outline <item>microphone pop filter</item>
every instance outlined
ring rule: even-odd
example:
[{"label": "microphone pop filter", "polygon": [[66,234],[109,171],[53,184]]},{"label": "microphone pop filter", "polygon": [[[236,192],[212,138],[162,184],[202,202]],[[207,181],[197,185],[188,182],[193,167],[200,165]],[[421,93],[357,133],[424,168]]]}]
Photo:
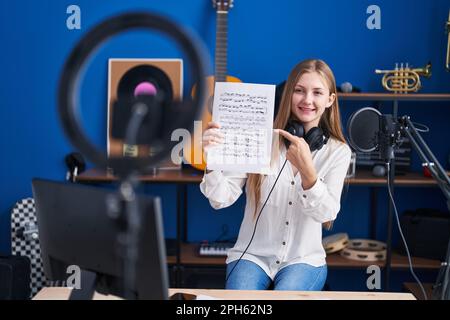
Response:
[{"label": "microphone pop filter", "polygon": [[366,153],[374,151],[378,146],[378,139],[379,125],[381,113],[376,109],[371,107],[367,107],[356,111],[350,117],[348,121],[347,129],[349,138],[349,142],[354,149],[360,152],[366,152]]}]

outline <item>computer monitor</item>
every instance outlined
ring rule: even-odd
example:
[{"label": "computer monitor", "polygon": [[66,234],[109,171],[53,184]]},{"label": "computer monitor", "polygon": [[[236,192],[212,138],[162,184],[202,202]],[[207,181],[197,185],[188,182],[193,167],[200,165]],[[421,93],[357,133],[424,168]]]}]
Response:
[{"label": "computer monitor", "polygon": [[[124,261],[118,250],[118,235],[122,230],[123,226],[109,216],[107,209],[107,199],[117,193],[112,190],[95,187],[33,178],[32,185],[36,209],[41,251],[45,275],[50,282],[65,281],[69,275],[66,268],[70,265],[75,265],[88,274],[95,275],[95,291],[104,294],[112,294],[124,298]],[[168,298],[168,277],[161,211],[160,198],[140,195],[137,197],[141,215],[140,233],[137,242],[137,259],[135,263],[135,286],[127,289],[134,299],[153,299],[164,300]]]}]

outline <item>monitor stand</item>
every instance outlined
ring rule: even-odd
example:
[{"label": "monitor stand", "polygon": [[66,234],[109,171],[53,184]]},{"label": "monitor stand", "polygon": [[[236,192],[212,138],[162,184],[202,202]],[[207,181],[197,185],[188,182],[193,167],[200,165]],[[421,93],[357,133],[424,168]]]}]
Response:
[{"label": "monitor stand", "polygon": [[81,269],[80,280],[80,289],[73,288],[69,297],[69,300],[92,300],[95,292],[95,286],[97,281],[97,277],[96,273],[90,271],[82,270]]},{"label": "monitor stand", "polygon": [[196,298],[197,296],[193,294],[183,293],[178,292],[176,293],[175,293],[169,297],[169,300],[196,300]]}]

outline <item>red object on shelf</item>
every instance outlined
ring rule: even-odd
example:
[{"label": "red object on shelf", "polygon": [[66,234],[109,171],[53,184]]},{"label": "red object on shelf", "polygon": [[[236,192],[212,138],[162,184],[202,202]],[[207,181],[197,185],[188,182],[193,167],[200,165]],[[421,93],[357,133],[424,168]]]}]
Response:
[{"label": "red object on shelf", "polygon": [[428,167],[424,166],[423,169],[423,173],[425,177],[427,177],[431,178],[432,176],[430,171]]}]

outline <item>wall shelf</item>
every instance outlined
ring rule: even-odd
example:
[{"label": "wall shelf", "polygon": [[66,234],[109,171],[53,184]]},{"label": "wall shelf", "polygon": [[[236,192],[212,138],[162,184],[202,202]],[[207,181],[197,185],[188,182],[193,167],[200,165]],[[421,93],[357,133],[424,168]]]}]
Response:
[{"label": "wall shelf", "polygon": [[[197,171],[193,169],[184,169],[182,170],[160,170],[156,175],[150,176],[150,175],[141,177],[140,181],[144,182],[161,183],[201,183],[203,172]],[[424,176],[418,172],[410,172],[403,175],[396,175],[395,184],[399,186],[437,186],[436,180]],[[386,178],[373,176],[369,170],[357,170],[356,174],[354,178],[346,179],[346,183],[351,185],[372,186],[385,186],[387,182]],[[76,181],[82,183],[108,183],[117,181],[116,177],[110,174],[106,174],[105,171],[97,169],[90,169],[76,177]]]}]

